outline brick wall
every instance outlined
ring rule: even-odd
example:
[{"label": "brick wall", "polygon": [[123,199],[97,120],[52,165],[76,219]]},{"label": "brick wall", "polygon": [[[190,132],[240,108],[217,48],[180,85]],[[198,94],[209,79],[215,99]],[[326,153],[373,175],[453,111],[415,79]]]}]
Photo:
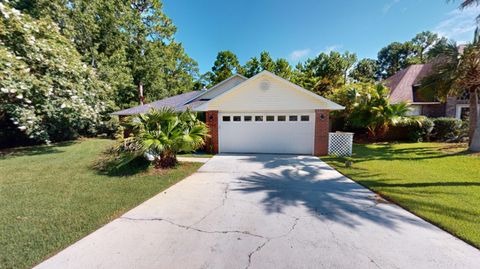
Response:
[{"label": "brick wall", "polygon": [[206,114],[206,123],[209,128],[209,136],[206,141],[206,148],[209,153],[213,153],[214,154],[218,153],[218,111],[207,111]]},{"label": "brick wall", "polygon": [[315,128],[314,151],[314,155],[319,156],[323,156],[328,154],[328,145],[329,123],[329,110],[315,110]]}]

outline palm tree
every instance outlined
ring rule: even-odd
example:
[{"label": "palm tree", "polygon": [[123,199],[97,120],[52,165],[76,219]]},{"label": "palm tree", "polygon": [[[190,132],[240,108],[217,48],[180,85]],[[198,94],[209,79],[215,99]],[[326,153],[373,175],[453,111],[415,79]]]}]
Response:
[{"label": "palm tree", "polygon": [[475,151],[480,151],[479,142],[474,139],[476,127],[480,125],[478,122],[478,90],[480,87],[480,44],[476,43],[466,45],[462,54],[459,50],[456,42],[450,42],[437,45],[428,53],[435,58],[433,72],[422,80],[422,87],[436,92],[439,97],[445,98],[449,95],[458,95],[467,90],[470,96],[469,105],[469,138],[470,150]]},{"label": "palm tree", "polygon": [[391,126],[394,126],[407,120],[407,115],[410,109],[407,103],[390,104],[388,97],[389,89],[379,83],[378,85],[371,87],[367,87],[361,90],[358,90],[354,88],[347,90],[346,94],[350,108],[348,112],[349,116],[349,124],[355,127],[366,127],[369,138],[381,138],[386,134]]},{"label": "palm tree", "polygon": [[167,168],[175,166],[177,162],[176,156],[178,152],[191,152],[203,146],[208,133],[208,128],[204,123],[197,119],[196,114],[189,111],[177,113],[171,109],[168,108],[160,110],[152,110],[145,114],[134,117],[127,121],[128,128],[132,131],[129,137],[122,139],[122,143],[121,147],[124,153],[128,156],[127,160],[133,160],[135,157],[148,155],[152,157],[155,168]]}]

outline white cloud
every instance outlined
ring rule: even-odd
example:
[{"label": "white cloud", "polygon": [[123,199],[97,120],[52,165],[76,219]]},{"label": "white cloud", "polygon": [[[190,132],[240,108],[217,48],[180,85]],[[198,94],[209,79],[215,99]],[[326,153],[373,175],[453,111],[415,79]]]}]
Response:
[{"label": "white cloud", "polygon": [[480,13],[480,6],[474,7],[462,10],[456,9],[446,14],[445,19],[438,24],[434,29],[434,33],[435,32],[442,36],[459,41],[460,40],[473,40],[473,33],[476,27],[476,23],[475,19]]},{"label": "white cloud", "polygon": [[396,4],[400,2],[400,0],[393,0],[389,2],[384,5],[382,10],[383,14],[385,14],[389,12],[392,7]]},{"label": "white cloud", "polygon": [[296,61],[301,59],[309,55],[311,51],[311,49],[304,49],[300,50],[296,50],[290,53],[289,57],[292,61]]}]

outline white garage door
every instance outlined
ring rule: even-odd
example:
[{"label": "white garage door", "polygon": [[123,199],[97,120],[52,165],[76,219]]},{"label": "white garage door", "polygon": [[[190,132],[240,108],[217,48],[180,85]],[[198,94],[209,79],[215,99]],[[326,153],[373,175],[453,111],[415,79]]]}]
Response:
[{"label": "white garage door", "polygon": [[297,154],[313,154],[314,134],[314,113],[219,113],[219,151],[226,153],[274,153]]}]

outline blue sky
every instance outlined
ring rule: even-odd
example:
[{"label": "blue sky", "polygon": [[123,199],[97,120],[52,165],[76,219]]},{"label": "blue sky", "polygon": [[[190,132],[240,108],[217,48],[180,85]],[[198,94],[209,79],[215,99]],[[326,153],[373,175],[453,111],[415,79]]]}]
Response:
[{"label": "blue sky", "polygon": [[480,12],[480,7],[460,11],[457,8],[459,1],[451,3],[441,0],[354,0],[336,1],[314,0],[239,0],[235,1],[207,0],[164,0],[164,10],[178,28],[176,40],[182,43],[187,53],[198,62],[202,73],[210,70],[218,51],[231,50],[238,56],[241,64],[264,50],[269,51],[274,58],[284,57],[294,64],[323,52],[334,50],[355,52],[361,58],[366,57],[375,58],[380,49],[391,42],[409,40],[417,33],[427,29],[461,42],[469,41],[473,38],[474,19]]}]

